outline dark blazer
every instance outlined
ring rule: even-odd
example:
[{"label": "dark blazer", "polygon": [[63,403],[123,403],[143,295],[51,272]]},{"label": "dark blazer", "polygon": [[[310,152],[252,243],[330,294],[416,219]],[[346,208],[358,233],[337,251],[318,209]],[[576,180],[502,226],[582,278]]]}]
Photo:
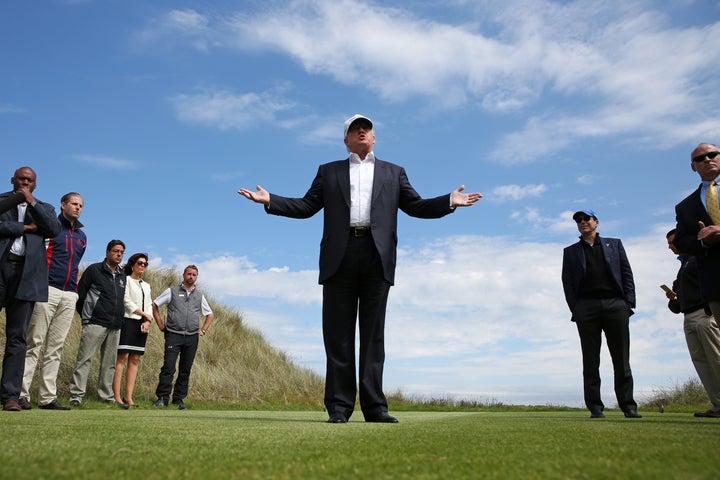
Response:
[{"label": "dark blazer", "polygon": [[[636,304],[636,299],[633,275],[625,250],[620,239],[599,237],[598,238],[602,246],[604,258],[620,297],[624,299],[633,309]],[[562,280],[566,301],[572,313],[579,297],[581,284],[586,272],[586,265],[583,247],[582,239],[576,243],[565,248],[563,253]]]},{"label": "dark blazer", "polygon": [[[289,198],[271,194],[269,204],[266,208],[267,213],[294,218],[308,218],[324,208],[324,221],[323,234],[320,246],[319,273],[319,283],[323,283],[336,273],[344,256],[349,236],[350,212],[350,193],[349,158],[321,165],[307,193],[301,198]],[[426,218],[439,218],[455,211],[450,206],[450,194],[424,200],[412,187],[403,168],[376,158],[375,162],[371,212],[371,228],[373,240],[381,258],[385,279],[392,285],[394,281],[396,263],[397,229],[397,215],[398,209],[413,217]]]},{"label": "dark blazer", "polygon": [[[0,261],[3,261],[16,237],[25,236],[26,254],[22,276],[16,295],[17,300],[40,302],[48,301],[48,267],[44,241],[57,235],[60,231],[61,227],[53,206],[38,200],[35,206],[28,204],[23,224],[17,221],[17,208],[12,208],[0,214]],[[36,223],[38,228],[36,232],[24,234],[24,224]],[[12,192],[0,193],[0,202],[13,196]]]},{"label": "dark blazer", "polygon": [[720,300],[720,251],[720,245],[704,246],[697,238],[700,228],[698,222],[702,221],[706,226],[713,224],[700,198],[701,186],[676,206],[676,230],[674,243],[680,252],[697,256],[697,260],[700,279],[701,293],[705,302]]}]

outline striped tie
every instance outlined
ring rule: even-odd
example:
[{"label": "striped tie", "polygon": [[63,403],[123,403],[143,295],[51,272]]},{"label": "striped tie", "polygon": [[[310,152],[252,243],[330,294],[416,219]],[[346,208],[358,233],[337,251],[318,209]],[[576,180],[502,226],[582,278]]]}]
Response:
[{"label": "striped tie", "polygon": [[706,193],[706,202],[708,213],[714,225],[720,225],[720,205],[718,199],[718,193],[715,180],[708,186]]}]

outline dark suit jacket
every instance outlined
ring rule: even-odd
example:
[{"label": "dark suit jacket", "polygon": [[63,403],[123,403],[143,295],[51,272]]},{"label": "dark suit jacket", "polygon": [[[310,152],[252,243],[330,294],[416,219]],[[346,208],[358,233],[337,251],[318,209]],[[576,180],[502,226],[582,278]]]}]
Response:
[{"label": "dark suit jacket", "polygon": [[[35,207],[28,203],[24,223],[17,222],[17,208],[12,208],[0,214],[0,262],[4,259],[16,237],[25,236],[26,256],[22,276],[16,295],[17,300],[44,302],[48,300],[48,268],[44,240],[55,236],[60,232],[61,226],[54,209],[52,205],[37,200]],[[25,224],[35,223],[38,227],[37,232],[25,234],[22,232]],[[12,192],[0,193],[0,202],[13,196]]]},{"label": "dark suit jacket", "polygon": [[[343,258],[349,236],[350,212],[350,193],[349,158],[321,165],[307,193],[301,198],[289,198],[271,194],[269,206],[265,207],[268,213],[294,218],[308,218],[324,208],[324,224],[319,263],[319,283],[323,283],[337,271]],[[454,211],[450,206],[450,194],[424,200],[412,187],[403,168],[376,158],[372,193],[371,220],[372,237],[381,258],[385,278],[390,284],[394,284],[396,260],[397,232],[397,215],[398,209],[413,217],[426,218],[439,218]]]},{"label": "dark suit jacket", "polygon": [[[620,296],[634,309],[636,302],[634,281],[632,271],[621,240],[613,238],[598,237],[602,246],[604,259]],[[563,253],[562,280],[566,301],[572,313],[579,297],[581,284],[586,272],[586,265],[582,240],[565,248]]]},{"label": "dark suit jacket", "polygon": [[680,252],[697,256],[697,260],[700,279],[701,293],[705,302],[720,301],[720,245],[704,246],[697,238],[700,229],[697,222],[701,221],[707,226],[713,224],[700,198],[701,186],[691,194],[675,206],[677,224],[674,243]]}]

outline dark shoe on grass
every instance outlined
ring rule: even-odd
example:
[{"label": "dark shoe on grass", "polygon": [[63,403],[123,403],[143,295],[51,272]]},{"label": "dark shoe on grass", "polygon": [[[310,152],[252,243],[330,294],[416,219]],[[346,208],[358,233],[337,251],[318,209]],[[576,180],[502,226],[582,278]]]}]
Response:
[{"label": "dark shoe on grass", "polygon": [[381,412],[365,416],[365,421],[372,423],[399,423],[397,419],[393,416],[386,412]]},{"label": "dark shoe on grass", "polygon": [[326,423],[347,423],[348,419],[344,414],[340,413],[333,413],[329,418],[328,422]]},{"label": "dark shoe on grass", "polygon": [[708,418],[720,418],[720,411],[715,411],[709,410],[705,412],[699,412],[694,414],[695,417]]},{"label": "dark shoe on grass", "polygon": [[65,411],[70,410],[70,408],[62,405],[56,400],[58,399],[53,399],[50,403],[43,405],[38,405],[40,409],[48,410],[52,410]]},{"label": "dark shoe on grass", "polygon": [[167,407],[168,405],[167,399],[160,397],[154,402],[152,406],[155,407]]},{"label": "dark shoe on grass", "polygon": [[18,401],[18,403],[20,406],[22,410],[31,410],[32,408],[28,398],[24,397],[20,397]]}]

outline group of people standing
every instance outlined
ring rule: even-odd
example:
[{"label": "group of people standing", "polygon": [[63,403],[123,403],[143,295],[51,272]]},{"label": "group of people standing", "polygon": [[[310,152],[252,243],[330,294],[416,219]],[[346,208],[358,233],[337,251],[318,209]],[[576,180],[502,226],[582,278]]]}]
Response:
[{"label": "group of people standing", "polygon": [[[593,210],[581,210],[573,214],[581,239],[563,251],[562,279],[566,300],[579,333],[583,360],[584,398],[592,418],[604,418],[604,405],[600,396],[600,351],[604,332],[614,368],[614,389],[619,406],[627,418],[641,418],[633,394],[633,378],[629,360],[630,350],[629,319],[635,307],[635,289],[632,271],[621,240],[599,236],[597,232],[599,221]],[[671,288],[663,285],[671,312],[684,314],[683,328],[691,359],[711,403],[710,410],[694,413],[696,417],[720,418],[720,329],[716,320],[720,314],[720,204],[715,180],[720,174],[720,150],[715,144],[701,143],[691,153],[690,168],[699,174],[702,182],[697,189],[676,206],[676,227],[666,234],[669,249],[678,256],[681,266]]]},{"label": "group of people standing", "polygon": [[[121,240],[111,240],[107,245],[105,259],[88,266],[78,280],[80,263],[87,247],[87,238],[79,219],[84,205],[82,195],[73,191],[61,197],[59,216],[52,206],[35,198],[36,174],[30,167],[22,167],[16,170],[11,180],[14,190],[0,195],[0,308],[6,308],[6,344],[0,387],[0,398],[4,411],[31,410],[31,387],[35,371],[39,370],[37,406],[49,410],[70,410],[57,400],[57,382],[63,347],[76,311],[80,316],[82,327],[76,362],[70,383],[70,404],[78,408],[84,399],[92,360],[100,349],[100,364],[97,391],[99,400],[113,403],[124,410],[136,406],[133,396],[140,358],[144,353],[149,330],[153,319],[165,337],[165,355],[159,378],[154,406],[168,406],[170,399],[181,410],[186,409],[183,399],[187,396],[190,373],[197,349],[199,336],[204,336],[215,317],[204,296],[194,285],[199,271],[195,265],[189,265],[184,269],[182,285],[170,287],[153,300],[150,285],[142,278],[149,263],[147,253],[134,253],[122,267],[126,246]],[[166,320],[162,318],[159,308],[167,304]],[[179,372],[173,389],[173,379],[179,359]]]}]

